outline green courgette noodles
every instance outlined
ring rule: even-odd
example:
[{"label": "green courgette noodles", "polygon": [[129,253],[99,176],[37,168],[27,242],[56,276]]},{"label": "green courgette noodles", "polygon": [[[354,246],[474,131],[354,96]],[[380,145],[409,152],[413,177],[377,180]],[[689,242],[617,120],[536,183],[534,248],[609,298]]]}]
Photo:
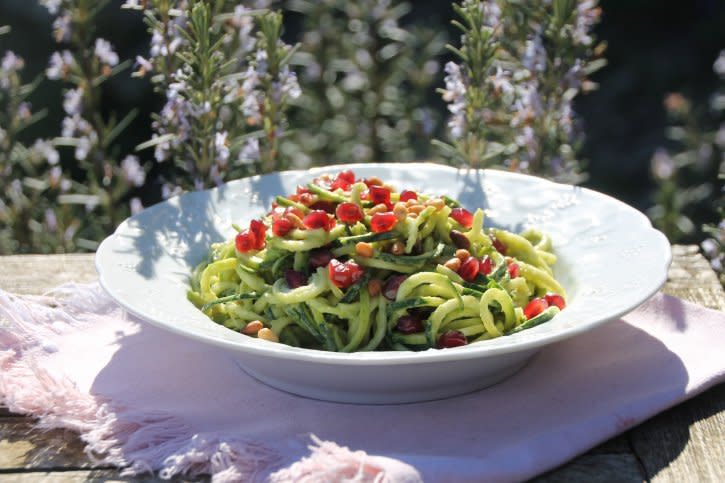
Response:
[{"label": "green courgette noodles", "polygon": [[305,348],[344,352],[384,350],[423,350],[431,348],[449,348],[512,334],[549,321],[565,306],[565,290],[555,277],[551,266],[557,262],[549,236],[531,227],[518,234],[503,229],[484,229],[484,212],[480,208],[471,213],[450,197],[395,190],[377,178],[357,179],[351,170],[319,177],[289,196],[277,196],[270,212],[239,231],[234,239],[212,245],[208,256],[192,273],[188,299],[215,322],[254,337]]}]

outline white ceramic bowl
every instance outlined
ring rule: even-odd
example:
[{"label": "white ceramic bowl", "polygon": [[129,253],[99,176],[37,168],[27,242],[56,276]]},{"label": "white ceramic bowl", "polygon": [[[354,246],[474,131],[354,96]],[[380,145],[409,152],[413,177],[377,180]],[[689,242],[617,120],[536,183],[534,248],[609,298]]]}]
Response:
[{"label": "white ceramic bowl", "polygon": [[[536,351],[553,342],[570,337],[627,313],[655,293],[664,283],[671,258],[670,245],[642,213],[617,200],[591,190],[550,182],[539,178],[491,170],[463,170],[429,163],[331,166],[312,170],[283,172],[234,181],[211,190],[186,194],[156,205],[124,221],[97,250],[96,263],[102,286],[124,308],[147,322],[229,352],[247,373],[271,386],[300,395],[325,400],[359,403],[400,403],[443,398],[483,388],[504,379],[523,366]],[[487,226],[495,225],[516,231],[535,226],[550,234],[558,260],[554,274],[568,291],[568,307],[550,322],[513,335],[451,349],[416,352],[372,352],[345,354],[295,348],[245,336],[212,322],[185,299],[190,271],[206,254],[210,243],[232,238],[231,223],[245,224],[252,218],[267,212],[275,195],[293,192],[295,188],[323,172],[352,169],[361,177],[376,175],[399,188],[449,195],[470,209],[485,207]]]}]

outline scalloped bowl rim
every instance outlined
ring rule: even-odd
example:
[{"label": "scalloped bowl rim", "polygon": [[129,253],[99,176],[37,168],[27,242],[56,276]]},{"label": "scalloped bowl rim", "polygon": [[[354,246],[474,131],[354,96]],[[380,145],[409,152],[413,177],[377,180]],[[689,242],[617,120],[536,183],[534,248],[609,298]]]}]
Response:
[{"label": "scalloped bowl rim", "polygon": [[[209,197],[222,186],[233,188],[237,185],[270,175],[258,175],[231,181],[220,186],[206,190],[181,194],[152,206],[122,222],[113,234],[103,240],[96,253],[95,261],[101,286],[116,302],[130,313],[151,324],[178,334],[228,349],[277,358],[314,362],[323,364],[372,365],[423,363],[473,359],[539,348],[587,331],[601,324],[618,318],[636,308],[657,292],[666,281],[668,268],[672,258],[670,244],[662,233],[653,228],[648,218],[644,214],[615,198],[590,189],[562,184],[534,176],[489,169],[480,170],[449,167],[441,163],[409,163],[343,164],[300,170],[281,171],[269,174],[278,176],[301,175],[312,177],[316,174],[346,169],[371,171],[377,168],[438,169],[457,171],[477,171],[487,175],[511,180],[532,179],[537,183],[552,186],[563,186],[578,189],[587,196],[596,198],[602,202],[639,215],[640,224],[638,228],[651,235],[659,243],[662,254],[659,266],[647,267],[657,272],[650,272],[650,283],[646,290],[646,296],[642,296],[615,310],[604,310],[596,317],[556,331],[543,331],[534,336],[522,337],[542,326],[504,337],[506,344],[493,345],[486,341],[452,349],[442,350],[430,349],[418,352],[387,351],[342,353],[300,348],[264,341],[239,334],[238,340],[227,340],[202,333],[191,332],[183,327],[169,323],[161,317],[149,314],[133,300],[130,300],[118,291],[118,286],[104,276],[109,262],[107,257],[111,254],[118,235],[123,233],[131,220],[136,220],[154,211],[163,210],[165,205],[190,196]],[[556,317],[561,318],[566,314],[565,310]],[[209,318],[209,324],[214,324]]]}]

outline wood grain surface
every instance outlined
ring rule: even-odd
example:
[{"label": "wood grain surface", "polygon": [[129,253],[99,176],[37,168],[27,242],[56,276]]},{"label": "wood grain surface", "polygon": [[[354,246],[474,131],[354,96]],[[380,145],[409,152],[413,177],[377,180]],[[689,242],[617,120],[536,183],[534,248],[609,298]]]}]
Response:
[{"label": "wood grain surface", "polygon": [[[579,456],[564,465],[534,479],[538,482],[637,482],[642,481],[665,482],[711,482],[725,481],[725,383],[659,415]],[[154,475],[131,479],[122,477],[119,469],[95,467],[83,451],[83,444],[74,432],[60,430],[44,431],[34,428],[32,419],[11,413],[0,407],[0,482],[21,482],[142,481],[158,481]],[[92,254],[38,255],[0,257],[0,288],[17,293],[38,294],[63,283],[82,283],[97,280]],[[695,246],[673,246],[673,265],[663,292],[718,310],[725,310],[725,295],[716,275]]]}]

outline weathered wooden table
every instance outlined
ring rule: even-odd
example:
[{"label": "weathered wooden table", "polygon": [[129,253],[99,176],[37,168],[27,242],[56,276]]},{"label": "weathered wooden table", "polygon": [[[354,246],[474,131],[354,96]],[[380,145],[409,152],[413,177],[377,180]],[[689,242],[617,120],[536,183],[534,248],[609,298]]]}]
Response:
[{"label": "weathered wooden table", "polygon": [[[568,463],[536,479],[540,482],[569,481],[672,481],[725,481],[725,383],[661,414],[581,455]],[[60,430],[42,431],[33,428],[33,419],[11,413],[0,407],[0,481],[50,481],[123,480],[118,469],[97,467],[83,454],[83,445],[74,433]],[[0,257],[0,288],[18,293],[40,293],[61,283],[93,281],[96,277],[92,255],[73,255]],[[725,294],[715,274],[695,246],[674,246],[674,258],[668,282],[663,292],[719,310],[725,310]],[[155,481],[154,476],[147,476],[143,481]]]}]

